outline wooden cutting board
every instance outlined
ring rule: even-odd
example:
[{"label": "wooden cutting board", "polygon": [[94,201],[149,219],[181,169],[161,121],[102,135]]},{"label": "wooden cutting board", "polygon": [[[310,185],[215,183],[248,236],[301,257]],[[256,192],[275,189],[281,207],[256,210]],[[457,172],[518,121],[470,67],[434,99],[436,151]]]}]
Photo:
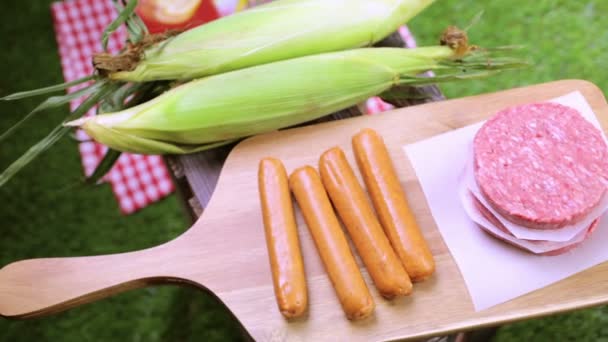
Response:
[{"label": "wooden cutting board", "polygon": [[[601,304],[608,302],[608,263],[602,264],[545,288],[487,310],[475,312],[463,280],[436,227],[414,173],[402,149],[404,145],[477,122],[507,106],[546,100],[577,90],[582,92],[598,116],[604,128],[608,127],[608,106],[600,89],[586,81],[566,80],[495,93],[410,107],[375,116],[366,116],[278,132],[251,138],[238,145],[227,159],[213,197],[201,218],[182,236],[158,247],[136,252],[103,256],[25,260],[11,264],[0,270],[0,314],[7,317],[27,318],[59,311],[129,289],[159,282],[187,282],[212,292],[228,307],[252,337],[259,341],[369,341],[421,337],[491,325]],[[431,280],[415,285],[413,296],[390,302],[379,297],[364,269],[363,273],[376,300],[376,316],[358,323],[346,319],[323,268],[312,240],[299,212],[297,218],[309,288],[310,308],[306,317],[291,322],[284,319],[277,310],[272,285],[260,211],[256,180],[258,160],[266,155],[281,158],[289,171],[306,164],[316,166],[320,153],[333,146],[343,147],[354,166],[350,143],[351,136],[364,127],[374,128],[384,136],[404,187],[437,262],[437,273]]]}]

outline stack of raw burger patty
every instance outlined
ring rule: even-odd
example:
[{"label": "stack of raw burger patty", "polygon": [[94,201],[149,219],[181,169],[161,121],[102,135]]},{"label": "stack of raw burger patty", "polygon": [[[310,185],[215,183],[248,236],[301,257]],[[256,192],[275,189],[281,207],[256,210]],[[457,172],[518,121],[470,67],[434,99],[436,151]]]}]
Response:
[{"label": "stack of raw burger patty", "polygon": [[475,137],[473,144],[473,166],[474,180],[469,187],[475,207],[494,227],[479,226],[488,233],[515,246],[537,254],[556,255],[570,250],[584,241],[597,226],[601,215],[607,207],[606,195],[608,175],[608,149],[601,133],[575,109],[555,103],[540,103],[509,108],[499,112],[482,126]]}]

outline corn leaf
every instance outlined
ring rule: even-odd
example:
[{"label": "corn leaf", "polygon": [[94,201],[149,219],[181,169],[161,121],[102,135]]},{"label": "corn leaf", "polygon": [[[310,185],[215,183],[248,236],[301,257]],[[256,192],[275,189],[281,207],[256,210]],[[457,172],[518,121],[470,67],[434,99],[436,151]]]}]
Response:
[{"label": "corn leaf", "polygon": [[4,101],[9,101],[21,99],[36,96],[59,91],[76,85],[90,81],[95,79],[95,76],[91,75],[91,76],[84,77],[73,81],[46,87],[33,90],[19,92],[8,95],[1,98],[0,99]]},{"label": "corn leaf", "polygon": [[6,131],[0,135],[0,143],[2,142],[16,131],[20,127],[27,121],[33,117],[36,114],[44,110],[61,106],[75,99],[79,98],[83,96],[89,95],[99,90],[103,86],[103,82],[99,82],[94,84],[90,86],[79,90],[75,92],[64,95],[58,96],[49,97],[34,109]]},{"label": "corn leaf", "polygon": [[[34,145],[0,174],[0,187],[10,180],[13,176],[26,166],[39,155],[48,149],[66,134],[70,129],[69,127],[63,126],[63,123],[56,127],[43,139]],[[81,116],[96,104],[101,99],[116,89],[116,85],[110,83],[100,82],[96,84],[102,84],[100,91],[94,93],[90,96],[72,113],[63,121],[71,120]]]},{"label": "corn leaf", "polygon": [[119,14],[118,14],[117,18],[108,25],[103,32],[102,39],[102,46],[104,51],[107,51],[107,46],[110,35],[113,33],[132,16],[138,3],[138,0],[129,0],[122,10],[119,10]]},{"label": "corn leaf", "polygon": [[474,26],[479,23],[484,14],[484,10],[481,10],[472,18],[470,22],[464,29],[464,31],[467,31]]},{"label": "corn leaf", "polygon": [[139,16],[134,13],[129,19],[126,23],[127,28],[129,33],[129,39],[132,43],[136,43],[142,40],[145,36],[149,34],[148,30],[144,23],[139,17]]},{"label": "corn leaf", "polygon": [[486,77],[500,72],[500,70],[476,70],[474,71],[463,71],[442,75],[437,75],[432,77],[412,76],[406,76],[401,78],[399,82],[400,85],[425,85],[445,82],[463,80],[474,79]]},{"label": "corn leaf", "polygon": [[142,29],[138,25],[134,25],[130,22],[128,21],[127,20],[126,25],[128,36],[130,38],[128,38],[131,43],[136,43],[142,40],[144,36],[144,33]]},{"label": "corn leaf", "polygon": [[115,92],[109,96],[100,104],[100,108],[99,112],[102,113],[113,112],[128,108],[128,103],[126,103],[127,99],[132,96],[145,90],[151,86],[145,83],[136,83],[132,84],[130,83],[123,85]]},{"label": "corn leaf", "polygon": [[100,142],[115,149],[125,152],[144,154],[186,154],[198,152],[232,143],[240,139],[228,139],[217,142],[198,144],[179,144],[151,139],[127,133],[89,121],[86,125],[85,129],[87,134],[95,136],[102,136],[106,138]]},{"label": "corn leaf", "polygon": [[101,162],[97,166],[93,173],[85,179],[85,183],[91,185],[96,184],[111,170],[115,163],[119,158],[121,156],[122,152],[112,149],[108,149]]},{"label": "corn leaf", "polygon": [[[110,111],[116,111],[133,106],[143,101],[152,89],[156,86],[153,81],[148,83],[143,83],[127,84],[122,87],[99,106],[103,108],[103,112]],[[91,185],[96,184],[111,170],[115,163],[119,158],[122,152],[112,149],[108,149],[102,160],[97,166],[92,174],[85,179],[85,183]],[[127,98],[132,95],[135,95],[127,102],[125,102]]]},{"label": "corn leaf", "polygon": [[[134,11],[128,18],[125,22],[129,38],[128,38],[131,43],[136,43],[142,40],[148,33],[147,28],[143,22]],[[114,0],[114,5],[118,12],[121,13],[126,10],[121,1]]]}]

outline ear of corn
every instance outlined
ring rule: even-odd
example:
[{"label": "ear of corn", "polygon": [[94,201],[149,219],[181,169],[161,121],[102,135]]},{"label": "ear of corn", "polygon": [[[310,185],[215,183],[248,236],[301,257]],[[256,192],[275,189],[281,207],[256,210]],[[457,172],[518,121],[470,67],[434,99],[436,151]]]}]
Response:
[{"label": "ear of corn", "polygon": [[154,140],[131,134],[102,125],[98,124],[88,124],[86,131],[91,135],[98,137],[103,137],[100,141],[104,141],[107,146],[119,151],[137,151],[137,153],[150,154],[157,154],[161,153],[168,154],[188,154],[221,146],[232,142],[235,140],[229,140],[199,145],[182,145],[165,142],[161,140]]},{"label": "ear of corn", "polygon": [[145,50],[143,57],[134,70],[117,72],[110,75],[111,79],[137,82],[155,80],[192,79],[285,59],[370,45],[382,39],[435,1],[433,0],[278,0],[207,24],[187,31]]},{"label": "ear of corn", "polygon": [[504,62],[494,63],[487,59],[482,63],[477,60],[452,60],[456,53],[447,45],[412,49],[384,48],[365,48],[303,57],[268,64],[213,76],[179,86],[146,103],[117,113],[100,115],[73,121],[69,125],[80,126],[94,139],[115,149],[140,153],[186,153],[203,149],[215,143],[270,131],[308,121],[350,106],[402,84],[423,84],[434,80],[415,76],[426,70],[444,71],[437,79],[449,79],[466,77],[467,73],[460,72],[462,68],[469,67],[475,76],[487,74],[488,69],[505,68],[512,65]]}]

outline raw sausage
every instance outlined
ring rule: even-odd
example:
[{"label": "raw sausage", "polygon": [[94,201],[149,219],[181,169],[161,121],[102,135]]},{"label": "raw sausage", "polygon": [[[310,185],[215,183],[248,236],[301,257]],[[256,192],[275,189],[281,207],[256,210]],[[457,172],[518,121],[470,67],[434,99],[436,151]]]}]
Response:
[{"label": "raw sausage", "polygon": [[360,319],[371,315],[375,307],[374,302],[349,247],[348,243],[321,182],[318,174],[311,166],[305,166],[294,171],[290,176],[289,182],[293,193],[298,203],[324,265],[346,315],[350,319]]},{"label": "raw sausage", "polygon": [[287,318],[294,318],[300,316],[306,311],[308,303],[306,281],[303,261],[300,248],[296,224],[287,175],[284,167],[280,160],[272,158],[265,158],[259,162],[258,179],[259,191],[267,246],[272,275],[275,294],[280,312]]},{"label": "raw sausage", "polygon": [[381,295],[387,299],[410,294],[412,290],[412,283],[402,264],[393,250],[364,192],[346,158],[343,151],[337,147],[329,150],[322,154],[319,163],[319,168],[322,181],[332,201],[369,273]]},{"label": "raw sausage", "polygon": [[412,281],[421,281],[432,275],[435,270],[435,264],[433,256],[416,222],[398,178],[389,154],[381,136],[375,131],[371,129],[365,129],[353,137],[352,144],[357,163],[362,175],[373,204],[386,234]]}]

